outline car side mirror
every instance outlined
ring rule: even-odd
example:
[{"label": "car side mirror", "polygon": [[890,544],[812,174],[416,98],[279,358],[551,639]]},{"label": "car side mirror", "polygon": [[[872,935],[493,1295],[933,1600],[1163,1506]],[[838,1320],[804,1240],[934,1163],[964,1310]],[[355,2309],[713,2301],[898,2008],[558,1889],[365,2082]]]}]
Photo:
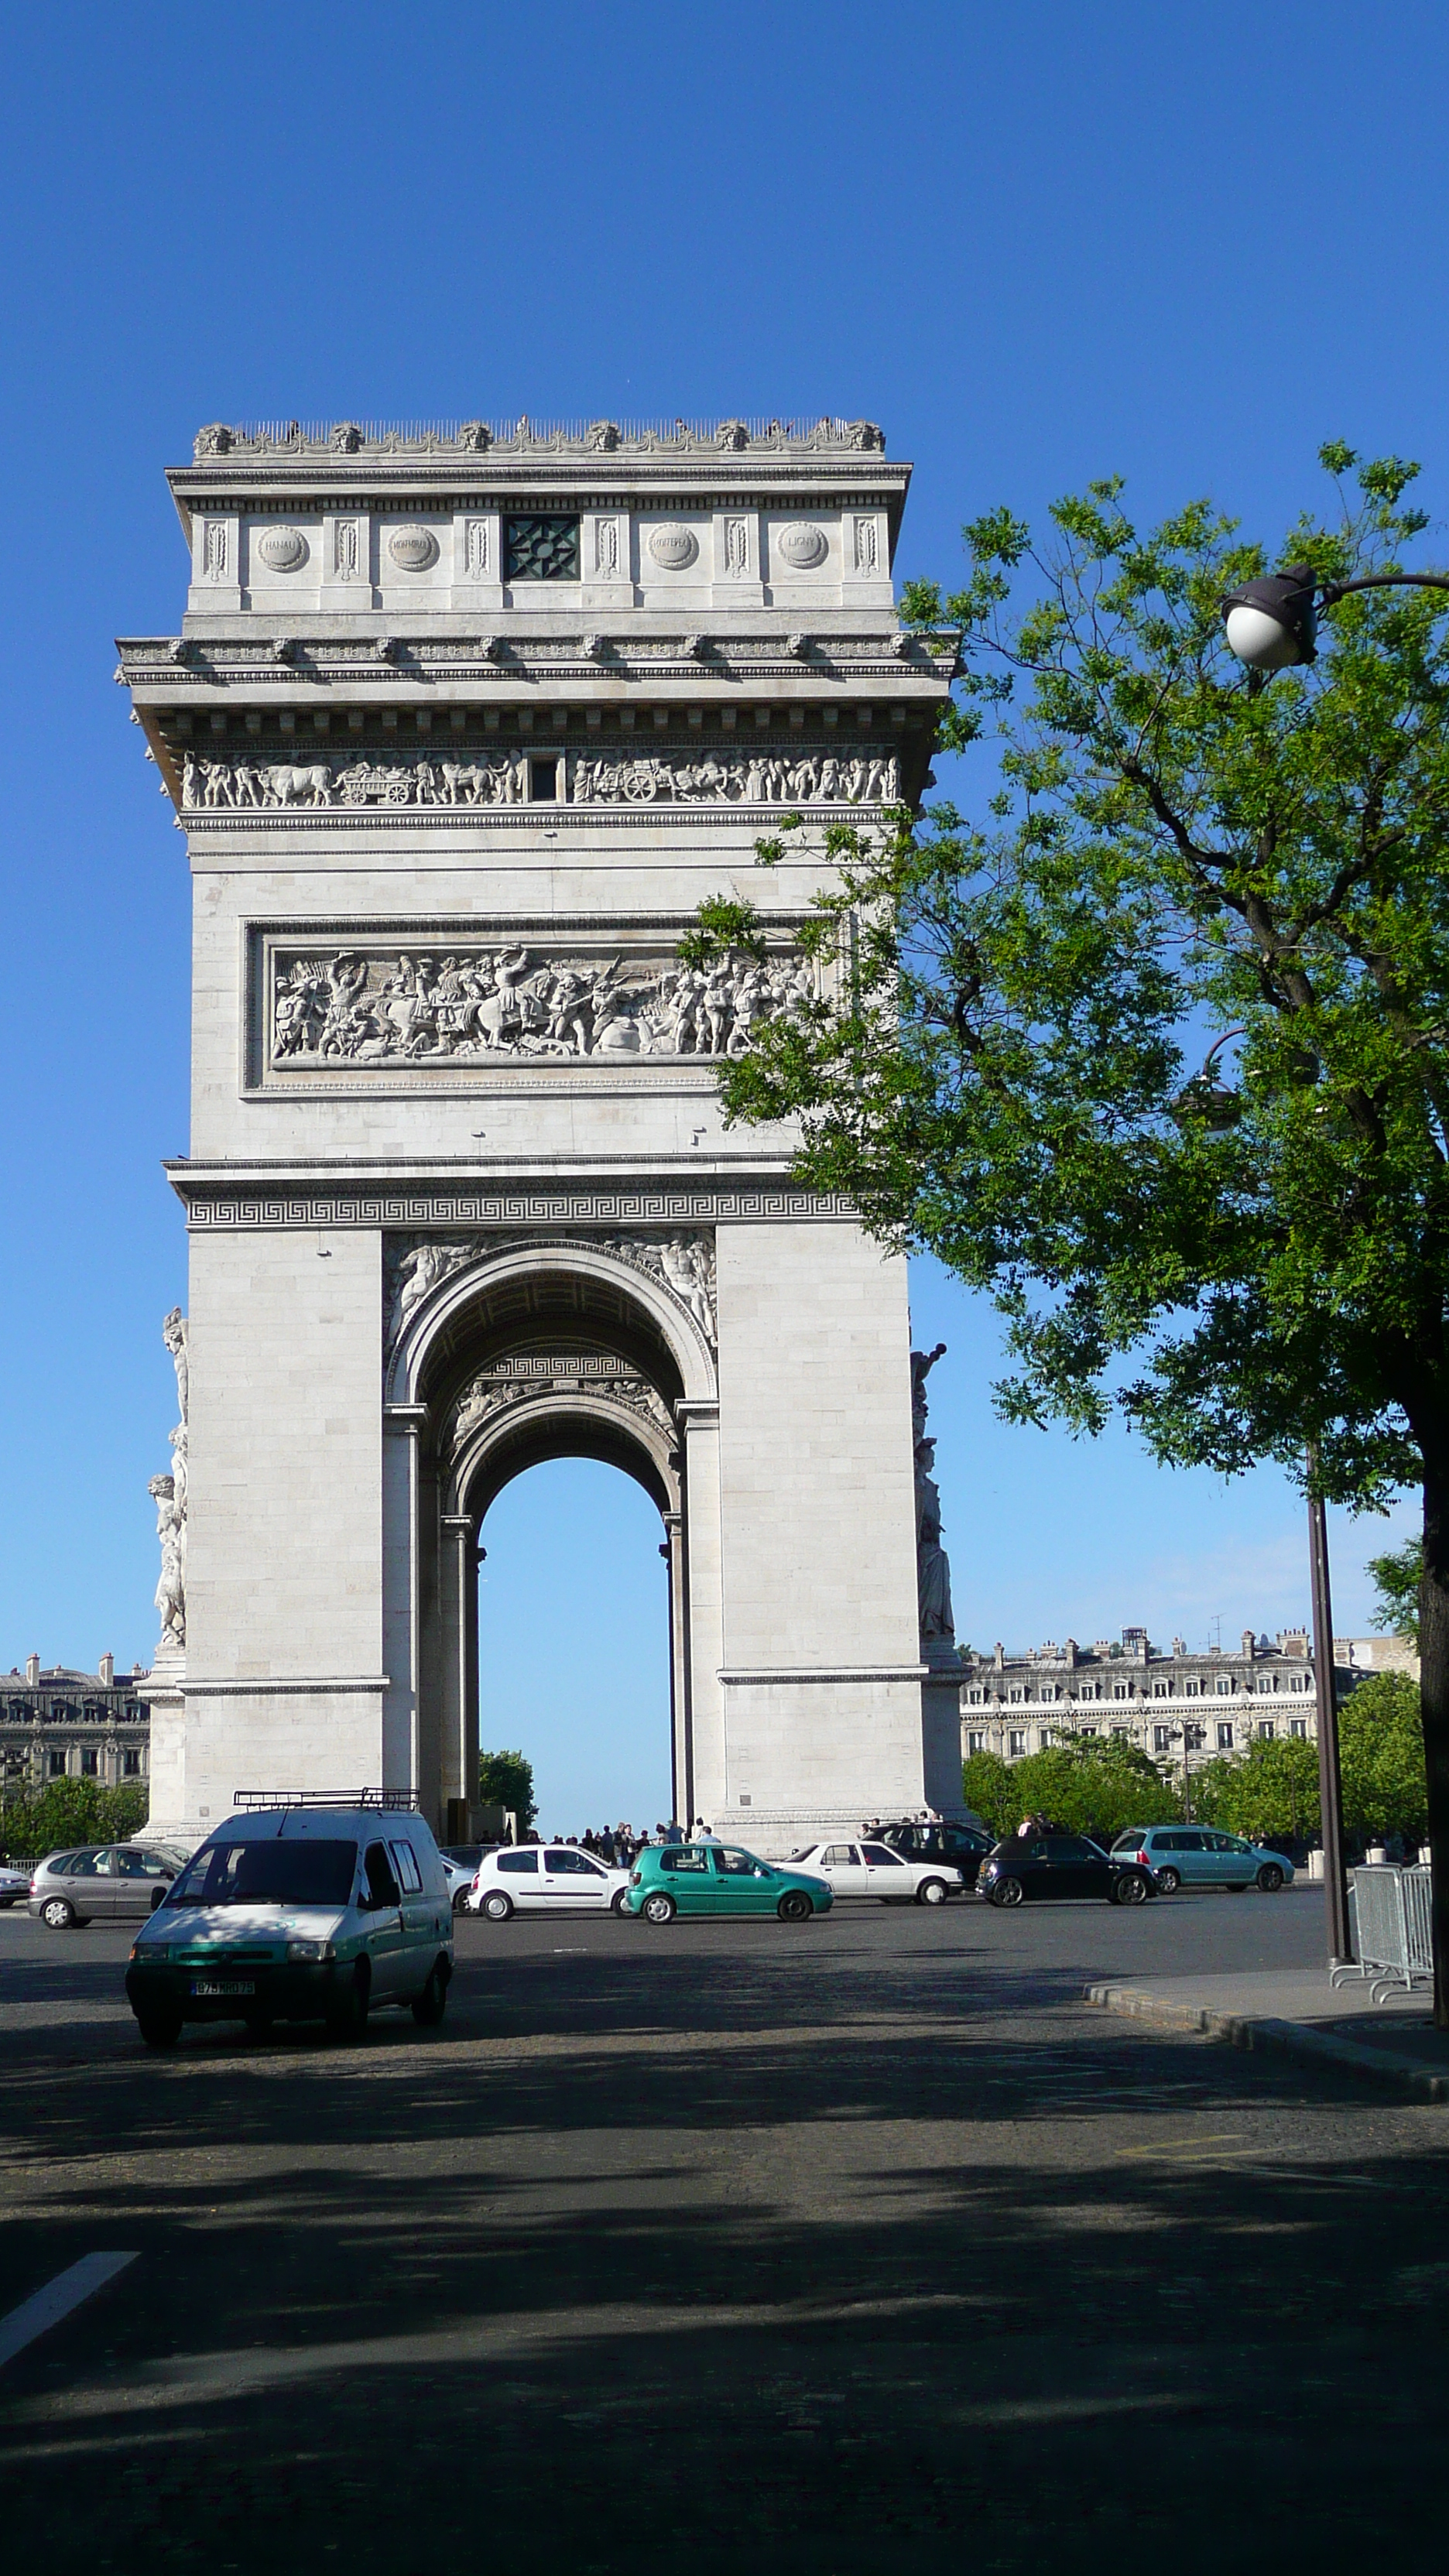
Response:
[{"label": "car side mirror", "polygon": [[166,1886],[156,1886],[151,1892],[150,1909],[153,1914],[163,1903],[169,1890]]}]

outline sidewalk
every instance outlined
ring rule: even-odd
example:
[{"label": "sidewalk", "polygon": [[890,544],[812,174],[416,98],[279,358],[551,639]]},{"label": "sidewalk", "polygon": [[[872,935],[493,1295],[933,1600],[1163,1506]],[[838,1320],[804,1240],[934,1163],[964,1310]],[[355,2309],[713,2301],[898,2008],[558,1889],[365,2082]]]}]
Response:
[{"label": "sidewalk", "polygon": [[1244,2049],[1275,2051],[1332,2063],[1395,2091],[1436,2102],[1449,2102],[1449,2034],[1433,2030],[1431,2002],[1423,1991],[1372,2005],[1366,1983],[1350,1982],[1332,1990],[1326,1968],[1221,1975],[1156,1977],[1136,1984],[1094,1983],[1084,1990],[1085,2003],[1169,2028],[1201,2032]]}]

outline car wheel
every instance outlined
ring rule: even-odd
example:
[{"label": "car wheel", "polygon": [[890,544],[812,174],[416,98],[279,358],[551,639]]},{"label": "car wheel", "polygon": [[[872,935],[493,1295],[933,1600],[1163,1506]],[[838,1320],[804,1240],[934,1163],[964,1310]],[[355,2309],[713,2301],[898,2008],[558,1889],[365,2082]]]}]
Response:
[{"label": "car wheel", "polygon": [[1159,1891],[1165,1894],[1176,1893],[1181,1884],[1181,1875],[1175,1868],[1166,1867],[1156,1872]]},{"label": "car wheel", "polygon": [[1284,1883],[1284,1872],[1275,1864],[1269,1864],[1260,1869],[1257,1879],[1258,1888],[1265,1893],[1274,1893],[1279,1891]]},{"label": "car wheel", "polygon": [[610,1910],[616,1916],[623,1917],[625,1912],[625,1900],[628,1892],[627,1888],[616,1891],[610,1902]]},{"label": "car wheel", "polygon": [[420,2027],[431,2028],[438,2026],[443,2020],[446,2006],[448,1983],[446,1962],[439,1958],[435,1963],[421,1992],[413,1999],[411,2009],[414,2020]]},{"label": "car wheel", "polygon": [[74,1927],[78,1919],[74,1908],[66,1899],[54,1898],[45,1903],[41,1910],[41,1919],[51,1930],[61,1930]]},{"label": "car wheel", "polygon": [[675,1918],[677,1911],[675,1900],[664,1892],[652,1892],[644,1901],[641,1911],[645,1921],[657,1926],[667,1925]]},{"label": "car wheel", "polygon": [[813,1909],[810,1897],[802,1890],[789,1890],[778,1901],[777,1912],[780,1920],[790,1922],[800,1922],[811,1919]]},{"label": "car wheel", "polygon": [[455,1915],[464,1913],[467,1909],[467,1900],[470,1890],[467,1886],[457,1892],[452,1901],[452,1910]]},{"label": "car wheel", "polygon": [[1147,1901],[1149,1891],[1145,1878],[1136,1874],[1123,1874],[1111,1890],[1112,1901],[1120,1905],[1136,1906]]},{"label": "car wheel", "polygon": [[353,1977],[334,1999],[325,2017],[329,2037],[342,2042],[354,2042],[361,2039],[366,2028],[370,1999],[368,1973],[364,1965],[360,1963]]},{"label": "car wheel", "polygon": [[489,1891],[483,1900],[481,1910],[489,1920],[498,1923],[508,1920],[514,1912],[513,1902],[502,1890]]},{"label": "car wheel", "polygon": [[917,1889],[915,1900],[918,1904],[933,1907],[940,1906],[946,1902],[948,1891],[944,1882],[935,1878],[930,1878],[923,1881]]},{"label": "car wheel", "polygon": [[182,2022],[180,2014],[160,2009],[136,2014],[138,2031],[144,2044],[151,2048],[164,2049],[174,2046],[180,2037]]},{"label": "car wheel", "polygon": [[1021,1880],[1008,1876],[1000,1879],[994,1884],[990,1892],[991,1902],[998,1907],[1009,1908],[1020,1904],[1024,1897],[1024,1889]]}]

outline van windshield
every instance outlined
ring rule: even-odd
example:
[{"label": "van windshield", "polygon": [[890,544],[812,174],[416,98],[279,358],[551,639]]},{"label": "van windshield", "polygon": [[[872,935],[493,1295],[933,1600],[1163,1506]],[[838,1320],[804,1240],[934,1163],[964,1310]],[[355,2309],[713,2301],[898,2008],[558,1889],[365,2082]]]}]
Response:
[{"label": "van windshield", "polygon": [[346,1907],[351,1897],[358,1850],[354,1841],[270,1838],[256,1841],[232,1841],[198,1853],[168,1893],[167,1905],[263,1904]]}]

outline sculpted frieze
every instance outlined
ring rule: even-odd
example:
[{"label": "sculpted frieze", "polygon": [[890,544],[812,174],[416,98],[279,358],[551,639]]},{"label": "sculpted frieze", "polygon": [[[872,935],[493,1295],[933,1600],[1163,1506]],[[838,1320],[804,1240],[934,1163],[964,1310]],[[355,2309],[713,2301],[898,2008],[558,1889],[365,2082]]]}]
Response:
[{"label": "sculpted frieze", "polygon": [[672,1440],[673,1421],[663,1398],[642,1373],[617,1358],[602,1354],[524,1354],[512,1356],[479,1373],[464,1389],[456,1404],[448,1439],[448,1453],[455,1458],[472,1434],[487,1421],[541,1402],[578,1395],[621,1408]]},{"label": "sculpted frieze", "polygon": [[[412,1321],[436,1289],[461,1272],[522,1248],[532,1251],[567,1244],[608,1256],[650,1280],[688,1315],[711,1352],[717,1347],[715,1242],[713,1228],[676,1226],[665,1231],[588,1231],[516,1234],[503,1230],[441,1236],[389,1236],[384,1249],[385,1307],[385,1353],[390,1358]],[[573,1365],[559,1360],[558,1370]]]},{"label": "sculpted frieze", "polygon": [[797,957],[775,951],[762,962],[738,951],[706,968],[685,967],[670,950],[603,957],[516,945],[461,947],[443,955],[395,950],[315,955],[277,945],[269,952],[271,1064],[289,1071],[334,1064],[381,1066],[514,1060],[624,1062],[652,1059],[739,1058],[760,1026],[774,1017],[803,1017],[816,993],[814,970]]},{"label": "sculpted frieze", "polygon": [[[485,758],[446,759],[420,753],[406,758],[275,762],[203,756],[187,751],[182,759],[182,810],[195,813],[383,807],[449,809],[512,806],[529,801],[529,755],[511,750]],[[900,793],[899,758],[880,751],[845,753],[824,749],[784,752],[763,748],[744,753],[572,755],[566,757],[563,801],[579,805],[737,804],[749,806],[896,802]]]}]

